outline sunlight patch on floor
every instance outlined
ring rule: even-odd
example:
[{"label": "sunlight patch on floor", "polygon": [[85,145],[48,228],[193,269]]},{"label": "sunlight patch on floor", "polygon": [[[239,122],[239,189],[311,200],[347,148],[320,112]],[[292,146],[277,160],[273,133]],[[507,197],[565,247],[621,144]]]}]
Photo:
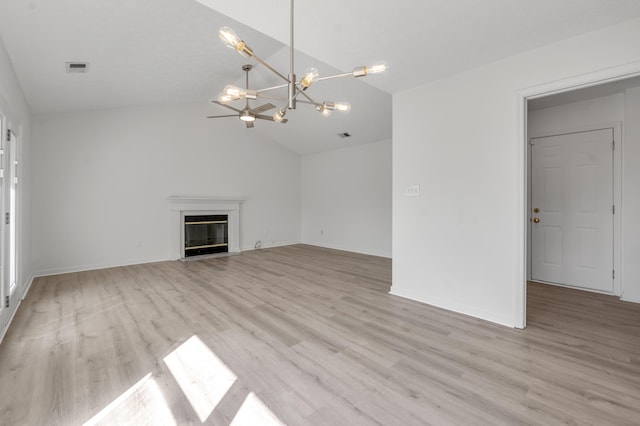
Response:
[{"label": "sunlight patch on floor", "polygon": [[236,414],[230,425],[233,426],[253,426],[257,425],[266,426],[283,426],[285,425],[253,392],[250,392],[244,401],[242,405]]},{"label": "sunlight patch on floor", "polygon": [[209,348],[199,337],[194,335],[164,358],[164,361],[201,421],[204,422],[210,415],[238,378]]},{"label": "sunlight patch on floor", "polygon": [[153,378],[151,373],[149,373],[108,405],[84,424],[83,426],[112,425],[176,425],[175,420],[157,384]]},{"label": "sunlight patch on floor", "polygon": [[[200,420],[204,423],[236,382],[237,377],[198,336],[194,335],[165,357],[164,362]],[[166,425],[175,426],[177,423],[157,383],[149,373],[89,420],[82,426],[113,425]],[[231,426],[280,426],[285,425],[252,391],[247,396],[231,422]]]}]

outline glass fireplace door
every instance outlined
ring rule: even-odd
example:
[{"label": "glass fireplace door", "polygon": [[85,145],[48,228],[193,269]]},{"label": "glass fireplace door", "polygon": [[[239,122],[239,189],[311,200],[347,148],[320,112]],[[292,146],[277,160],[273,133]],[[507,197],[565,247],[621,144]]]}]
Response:
[{"label": "glass fireplace door", "polygon": [[185,227],[184,231],[185,237],[185,257],[215,253],[228,252],[228,217],[225,215],[198,215],[194,216],[185,216]]}]

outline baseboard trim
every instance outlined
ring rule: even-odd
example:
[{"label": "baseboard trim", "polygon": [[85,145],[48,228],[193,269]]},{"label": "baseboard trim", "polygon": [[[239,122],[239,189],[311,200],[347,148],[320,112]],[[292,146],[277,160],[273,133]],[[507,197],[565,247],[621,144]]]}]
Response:
[{"label": "baseboard trim", "polygon": [[108,262],[96,264],[82,265],[48,269],[35,272],[33,277],[40,277],[87,271],[97,270],[141,264],[169,261],[169,258],[165,257],[166,258],[145,258],[119,262]]},{"label": "baseboard trim", "polygon": [[620,300],[627,302],[634,303],[640,303],[640,298],[636,298],[630,297],[632,298],[627,297],[623,294],[620,298]]},{"label": "baseboard trim", "polygon": [[516,328],[513,319],[482,310],[466,305],[454,303],[433,298],[425,299],[409,292],[397,291],[392,287],[389,294],[433,306],[438,308],[465,315],[474,318],[494,323],[511,328]]},{"label": "baseboard trim", "polygon": [[5,327],[0,331],[0,344],[1,344],[19,308],[22,302],[26,297],[28,293],[35,278],[36,277],[32,274],[26,283],[26,287],[25,285],[21,296],[17,298],[17,303],[10,316]]},{"label": "baseboard trim", "polygon": [[[65,267],[48,269],[37,271],[34,275],[34,277],[41,277],[71,273],[105,269],[119,267],[166,261],[174,261],[180,259],[171,259],[169,256],[164,258],[148,258],[136,259],[119,262],[102,263],[85,265],[81,265]],[[291,242],[282,242],[266,244],[263,244],[261,248],[269,248],[301,244],[300,240]],[[250,248],[241,248],[240,252],[257,250],[254,246]]]},{"label": "baseboard trim", "polygon": [[337,245],[328,244],[311,241],[304,241],[300,243],[303,244],[319,247],[349,252],[367,255],[386,258],[391,260],[392,256],[388,254],[384,254],[376,251],[372,251],[368,250],[349,248]]},{"label": "baseboard trim", "polygon": [[263,243],[260,248],[253,247],[247,248],[241,248],[241,252],[249,251],[253,251],[267,248],[271,248],[287,246],[299,244],[303,244],[299,241],[288,241],[284,242],[268,243]]}]

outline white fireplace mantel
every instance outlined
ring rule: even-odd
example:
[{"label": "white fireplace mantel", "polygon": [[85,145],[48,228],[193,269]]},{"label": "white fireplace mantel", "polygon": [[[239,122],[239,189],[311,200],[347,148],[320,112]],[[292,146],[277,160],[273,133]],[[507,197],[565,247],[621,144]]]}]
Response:
[{"label": "white fireplace mantel", "polygon": [[219,214],[228,216],[228,251],[231,253],[240,253],[240,218],[239,213],[240,209],[240,205],[245,199],[240,197],[204,196],[182,196],[181,195],[168,197],[171,218],[170,221],[171,259],[175,260],[184,258],[184,217],[191,215],[215,215]]}]

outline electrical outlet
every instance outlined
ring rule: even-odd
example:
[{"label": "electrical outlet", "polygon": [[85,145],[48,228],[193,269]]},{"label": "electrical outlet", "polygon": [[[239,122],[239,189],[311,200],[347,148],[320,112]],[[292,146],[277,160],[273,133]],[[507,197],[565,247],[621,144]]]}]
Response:
[{"label": "electrical outlet", "polygon": [[412,185],[405,188],[405,196],[419,196],[420,192],[420,186],[418,185]]}]

